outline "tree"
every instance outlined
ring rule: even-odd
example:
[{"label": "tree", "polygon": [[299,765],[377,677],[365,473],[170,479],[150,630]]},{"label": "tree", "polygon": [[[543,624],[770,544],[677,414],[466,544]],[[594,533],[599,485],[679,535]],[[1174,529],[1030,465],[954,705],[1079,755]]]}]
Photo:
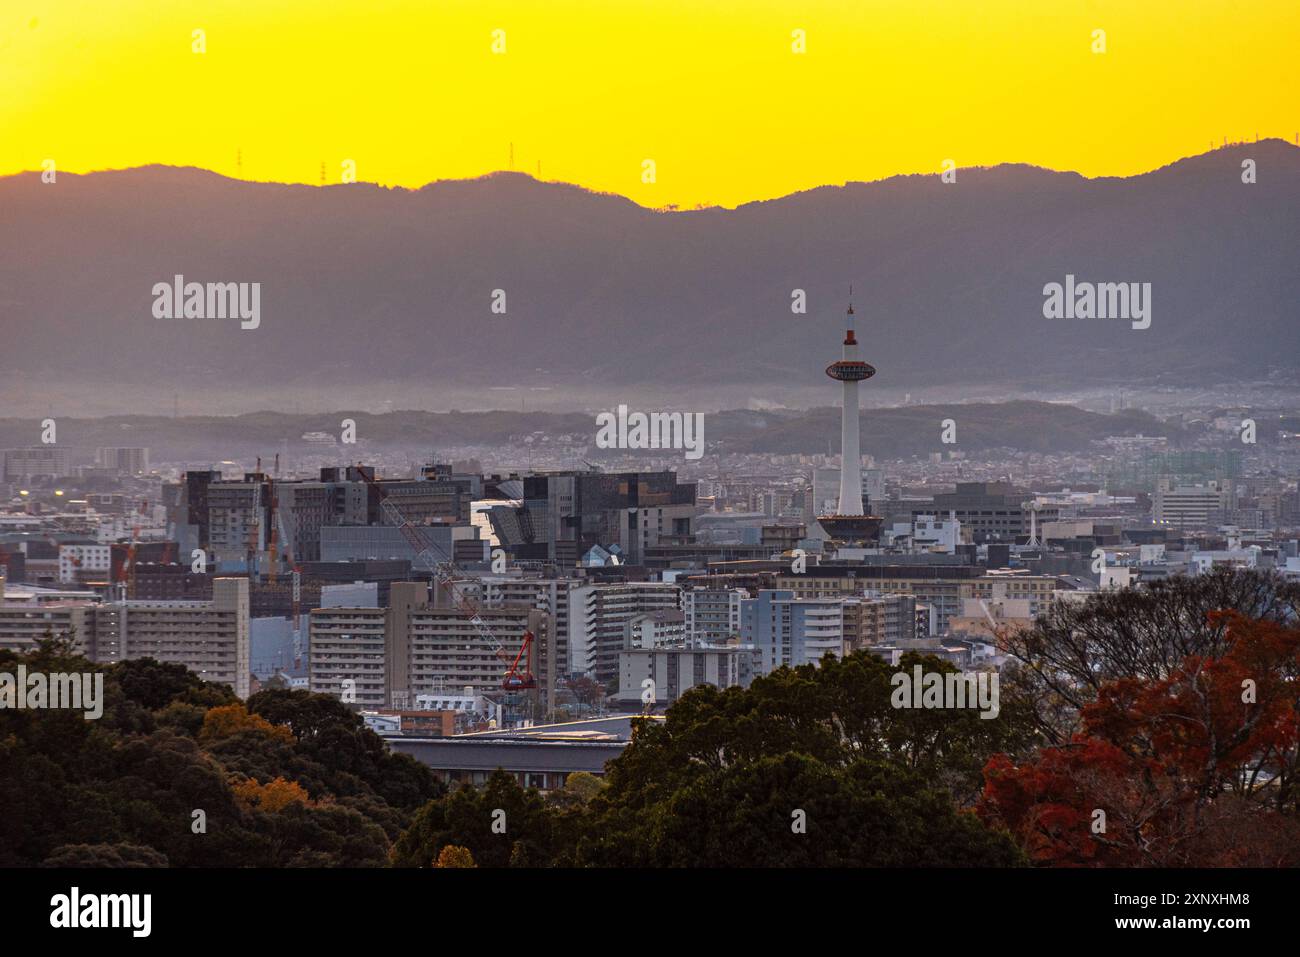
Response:
[{"label": "tree", "polygon": [[863,650],[839,660],[828,656],[819,667],[782,668],[756,680],[748,689],[705,686],[689,691],[668,710],[665,720],[639,719],[631,744],[608,768],[608,800],[636,807],[656,803],[703,773],[786,753],[800,753],[841,768],[862,757],[880,758],[931,776],[950,789],[961,804],[973,803],[983,787],[982,767],[992,754],[1025,748],[1033,739],[1029,714],[1019,703],[1004,698],[998,718],[985,720],[976,709],[899,709],[892,704],[893,678],[899,672],[910,675],[914,666],[942,674],[956,673],[955,667],[934,657],[907,653],[896,667]]},{"label": "tree", "polygon": [[294,740],[291,731],[285,726],[272,724],[260,715],[250,714],[242,704],[235,704],[207,709],[199,736],[201,741],[213,741],[249,731],[288,743]]},{"label": "tree", "polygon": [[274,689],[259,692],[248,699],[248,711],[291,730],[295,743],[289,754],[307,760],[321,775],[324,786],[340,795],[358,795],[371,791],[395,807],[412,812],[429,800],[446,792],[427,767],[410,756],[391,752],[381,738],[365,726],[361,718],[332,696],[298,691]]},{"label": "tree", "polygon": [[[103,668],[73,652],[66,642],[50,640],[21,655],[0,650],[0,670],[10,671],[21,662],[31,671],[104,673],[104,716],[87,722],[78,710],[0,710],[0,866],[35,866],[43,863],[236,867],[265,866],[380,866],[386,863],[391,839],[400,835],[416,806],[441,791],[427,769],[408,758],[386,755],[381,740],[353,728],[300,741],[284,726],[247,711],[227,689],[205,683],[179,666],[138,659]],[[411,810],[390,804],[371,782],[407,801]]]},{"label": "tree", "polygon": [[1049,864],[1096,865],[1212,866],[1240,859],[1300,861],[1296,782],[1300,740],[1300,630],[1234,613],[1209,614],[1205,629],[1215,654],[1193,653],[1159,678],[1127,676],[1099,685],[1095,700],[1081,708],[1082,730],[1067,744],[1046,748],[1020,765],[996,755],[986,767],[986,786],[980,812],[986,821],[1008,827],[1034,859]]},{"label": "tree", "polygon": [[54,849],[41,866],[49,868],[111,868],[115,869],[164,868],[168,866],[167,858],[149,846],[124,843],[111,844],[89,844],[65,845]]},{"label": "tree", "polygon": [[529,860],[552,862],[563,852],[562,834],[558,827],[559,814],[545,804],[537,789],[523,789],[512,775],[497,769],[481,789],[465,785],[448,795],[430,802],[417,812],[410,827],[393,846],[392,863],[400,867],[421,867],[434,857],[437,850],[449,843],[470,849],[479,867],[507,867],[520,841]]},{"label": "tree", "polygon": [[1013,841],[968,813],[956,810],[944,789],[932,787],[923,776],[889,761],[864,758],[839,768],[805,755],[785,753],[708,772],[642,814],[614,814],[599,827],[593,826],[579,848],[578,861],[603,866],[727,867],[839,867],[1016,866],[1025,860]]},{"label": "tree", "polygon": [[469,849],[462,846],[448,844],[441,849],[434,863],[435,868],[476,868],[473,856]]},{"label": "tree", "polygon": [[264,784],[250,778],[238,781],[231,786],[236,798],[247,808],[271,813],[277,812],[294,803],[305,805],[310,803],[308,793],[298,783],[279,777]]},{"label": "tree", "polygon": [[1215,611],[1234,610],[1251,619],[1281,623],[1294,620],[1300,610],[1300,583],[1288,581],[1272,571],[1221,568],[1198,576],[1176,576],[1151,583],[1142,589],[1103,590],[1080,602],[1052,602],[1031,628],[1002,635],[1004,650],[1018,666],[1003,675],[1034,712],[1036,728],[1054,744],[1065,744],[1079,730],[1082,707],[1095,700],[1102,685],[1125,678],[1161,681],[1191,656],[1218,658],[1227,650],[1226,620],[1211,616]]},{"label": "tree", "polygon": [[606,692],[604,685],[585,675],[570,681],[568,686],[578,703],[590,709],[605,700]]}]

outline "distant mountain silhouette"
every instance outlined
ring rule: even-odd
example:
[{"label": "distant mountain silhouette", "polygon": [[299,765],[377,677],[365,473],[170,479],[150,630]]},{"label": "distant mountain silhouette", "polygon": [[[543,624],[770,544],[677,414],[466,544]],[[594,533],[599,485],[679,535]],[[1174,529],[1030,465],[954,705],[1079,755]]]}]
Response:
[{"label": "distant mountain silhouette", "polygon": [[[254,397],[276,386],[310,385],[321,409],[341,406],[330,395],[363,396],[374,381],[430,390],[528,384],[578,391],[611,403],[645,385],[703,402],[710,388],[728,385],[779,398],[787,388],[824,385],[822,370],[837,354],[848,283],[852,282],[863,354],[881,371],[873,384],[904,388],[942,381],[1090,386],[1129,379],[1184,384],[1293,369],[1300,354],[1300,149],[1273,139],[1215,150],[1136,177],[1093,179],[1020,165],[958,170],[956,184],[918,175],[813,190],[733,209],[654,212],[621,198],[507,173],[407,190],[359,184],[323,188],[240,182],[190,168],[151,167],[78,176],[60,173],[54,185],[31,173],[0,179],[0,369],[8,391],[99,394],[119,405],[134,389],[202,394],[208,410],[222,412],[220,396]],[[1080,281],[1152,283],[1152,328],[1138,331],[1122,320],[1043,318],[1043,286],[1070,273]],[[190,282],[261,282],[261,328],[243,332],[235,319],[154,319],[152,287],[180,273]],[[807,292],[808,314],[790,312],[794,289]],[[1242,184],[1242,160],[1255,160],[1258,183]],[[506,315],[490,311],[497,289],[505,291]]]}]

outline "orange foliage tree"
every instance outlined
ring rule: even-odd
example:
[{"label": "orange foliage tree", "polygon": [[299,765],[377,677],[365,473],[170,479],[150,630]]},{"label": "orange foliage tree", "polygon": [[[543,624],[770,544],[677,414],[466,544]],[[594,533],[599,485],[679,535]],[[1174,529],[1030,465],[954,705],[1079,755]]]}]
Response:
[{"label": "orange foliage tree", "polygon": [[448,844],[442,848],[434,864],[435,868],[472,868],[476,867],[471,851],[466,847]]},{"label": "orange foliage tree", "polygon": [[248,712],[243,704],[236,703],[229,705],[211,708],[206,712],[199,738],[205,742],[223,739],[245,731],[255,731],[268,737],[290,743],[294,740],[291,730],[285,726],[273,724],[260,715]]},{"label": "orange foliage tree", "polygon": [[232,783],[232,790],[236,798],[248,809],[255,809],[271,813],[277,812],[295,803],[305,805],[310,804],[308,792],[297,782],[278,777],[264,785],[251,778]]}]

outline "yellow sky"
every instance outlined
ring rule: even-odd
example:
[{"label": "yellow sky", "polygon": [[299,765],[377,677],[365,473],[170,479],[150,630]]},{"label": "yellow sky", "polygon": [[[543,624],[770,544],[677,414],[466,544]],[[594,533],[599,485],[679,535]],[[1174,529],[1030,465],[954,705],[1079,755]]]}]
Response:
[{"label": "yellow sky", "polygon": [[[5,0],[0,6],[0,174],[39,169],[46,158],[70,173],[155,163],[198,166],[247,179],[298,182],[339,182],[350,159],[359,180],[407,186],[507,169],[513,142],[515,169],[610,192],[649,206],[743,203],[822,184],[938,170],[946,158],[961,166],[1020,161],[1099,176],[1143,172],[1229,139],[1277,136],[1292,142],[1300,125],[1300,4],[1293,0],[652,0],[206,0]],[[1106,53],[1092,53],[1094,30],[1105,30]],[[805,31],[806,53],[792,51],[794,30]],[[197,28],[205,32],[206,54],[191,51]],[[504,31],[504,53],[493,52],[495,30]],[[654,162],[654,182],[645,182],[646,159]]]}]

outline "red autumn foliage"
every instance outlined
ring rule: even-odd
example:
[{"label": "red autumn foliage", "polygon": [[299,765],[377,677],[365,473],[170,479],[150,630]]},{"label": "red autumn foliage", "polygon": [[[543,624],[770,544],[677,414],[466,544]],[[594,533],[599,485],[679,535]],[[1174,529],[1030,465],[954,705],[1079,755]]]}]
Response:
[{"label": "red autumn foliage", "polygon": [[1007,827],[1036,862],[1059,866],[1157,866],[1300,862],[1300,826],[1297,822],[1295,782],[1300,741],[1300,629],[1219,612],[1228,624],[1229,645],[1220,658],[1191,656],[1163,680],[1123,679],[1103,686],[1096,701],[1082,709],[1083,730],[1066,746],[1041,749],[1031,760],[1018,766],[1001,754],[985,765],[985,789],[978,810],[985,821]]}]

